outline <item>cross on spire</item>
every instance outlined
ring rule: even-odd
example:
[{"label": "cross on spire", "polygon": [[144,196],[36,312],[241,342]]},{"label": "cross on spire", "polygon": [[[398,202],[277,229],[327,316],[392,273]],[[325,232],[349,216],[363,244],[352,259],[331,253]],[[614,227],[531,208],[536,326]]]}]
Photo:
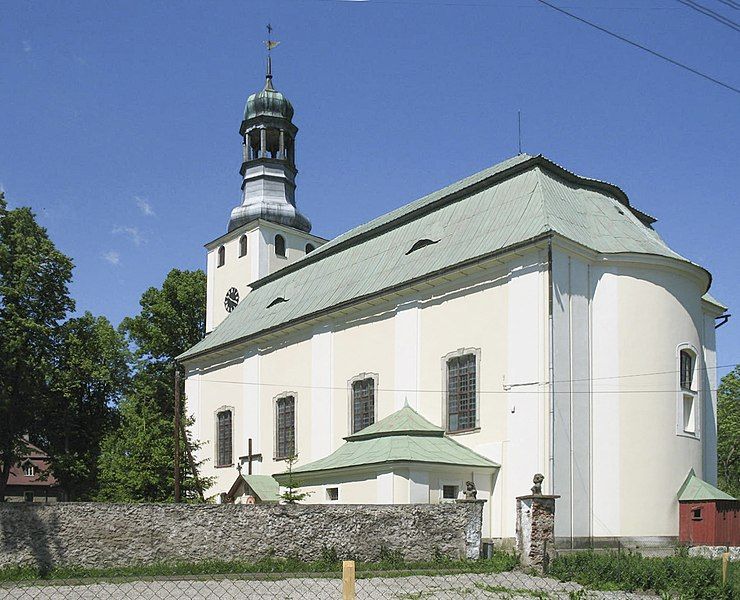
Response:
[{"label": "cross on spire", "polygon": [[271,39],[273,30],[274,29],[269,22],[266,27],[268,34],[268,39],[264,42],[268,52],[267,60],[267,64],[266,81],[265,89],[272,89],[272,75],[271,54],[271,50],[278,46],[281,42]]}]

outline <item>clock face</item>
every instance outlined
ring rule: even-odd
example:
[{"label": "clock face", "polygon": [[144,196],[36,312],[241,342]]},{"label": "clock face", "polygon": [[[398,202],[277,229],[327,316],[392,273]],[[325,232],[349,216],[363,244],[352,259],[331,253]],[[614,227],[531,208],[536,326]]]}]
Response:
[{"label": "clock face", "polygon": [[239,293],[237,289],[232,286],[227,292],[224,299],[224,306],[227,312],[232,312],[237,305],[239,301]]}]

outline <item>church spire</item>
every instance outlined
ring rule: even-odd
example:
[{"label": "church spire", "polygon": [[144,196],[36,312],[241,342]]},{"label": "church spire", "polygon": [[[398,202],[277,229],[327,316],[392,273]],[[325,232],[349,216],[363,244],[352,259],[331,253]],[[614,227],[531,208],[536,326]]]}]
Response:
[{"label": "church spire", "polygon": [[310,221],[297,210],[295,203],[295,178],[297,171],[295,164],[295,139],[298,129],[292,122],[293,108],[287,98],[272,86],[272,68],[271,51],[281,43],[270,38],[274,28],[268,24],[268,39],[264,42],[267,49],[266,76],[264,89],[248,98],[240,131],[243,143],[243,162],[240,172],[243,177],[242,188],[242,204],[233,209],[229,223],[229,231],[255,219],[261,219],[285,225],[306,232],[311,230]]}]

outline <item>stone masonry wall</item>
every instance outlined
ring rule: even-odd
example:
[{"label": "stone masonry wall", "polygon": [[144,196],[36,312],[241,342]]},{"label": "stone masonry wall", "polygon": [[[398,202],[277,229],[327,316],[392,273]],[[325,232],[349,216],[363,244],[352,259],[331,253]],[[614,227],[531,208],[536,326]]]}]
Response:
[{"label": "stone masonry wall", "polygon": [[196,562],[208,559],[256,561],[270,554],[279,557],[293,556],[308,561],[320,558],[324,546],[335,549],[340,558],[375,561],[383,548],[399,552],[408,560],[424,560],[440,555],[454,559],[478,556],[481,538],[470,533],[481,530],[482,503],[449,503],[433,505],[226,505],[58,503],[46,505],[20,504],[0,504],[0,568],[17,565],[70,566],[100,567],[173,562]]}]

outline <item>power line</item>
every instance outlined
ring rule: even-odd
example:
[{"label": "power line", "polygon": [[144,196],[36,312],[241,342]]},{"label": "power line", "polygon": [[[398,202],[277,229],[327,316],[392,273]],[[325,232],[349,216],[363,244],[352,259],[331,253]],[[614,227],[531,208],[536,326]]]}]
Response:
[{"label": "power line", "polygon": [[736,10],[740,10],[740,3],[736,2],[733,0],[717,0],[720,2]]},{"label": "power line", "polygon": [[717,79],[700,71],[636,42],[565,10],[545,0],[535,0],[538,2],[552,9],[613,37],[674,65],[727,89],[736,93],[740,94],[740,89]]},{"label": "power line", "polygon": [[740,24],[716,12],[709,8],[691,0],[676,0],[680,3],[696,11],[701,13],[710,18],[736,31],[740,32]]},{"label": "power line", "polygon": [[[312,389],[335,390],[346,390],[347,386],[322,386],[281,383],[232,381],[215,379],[203,379],[200,383],[217,383],[237,385],[263,386],[287,389]],[[672,374],[680,373],[677,369],[670,371],[662,371],[601,377],[564,380],[555,380],[552,384],[561,384],[598,381],[639,377]],[[633,390],[586,390],[580,391],[569,390],[569,393],[625,394],[632,393],[678,393],[687,390],[673,389],[668,390],[660,389],[637,389]],[[409,388],[408,389],[378,388],[377,392],[422,393],[443,393],[445,390],[429,390]],[[477,390],[481,394],[500,394],[521,393],[528,394],[533,392],[526,391],[505,390]],[[714,367],[697,367],[696,371],[707,371],[738,366],[735,364],[727,364]],[[523,385],[542,387],[550,384],[546,382],[534,382]],[[716,393],[717,389],[701,390]],[[512,384],[519,387],[523,384]]]}]

